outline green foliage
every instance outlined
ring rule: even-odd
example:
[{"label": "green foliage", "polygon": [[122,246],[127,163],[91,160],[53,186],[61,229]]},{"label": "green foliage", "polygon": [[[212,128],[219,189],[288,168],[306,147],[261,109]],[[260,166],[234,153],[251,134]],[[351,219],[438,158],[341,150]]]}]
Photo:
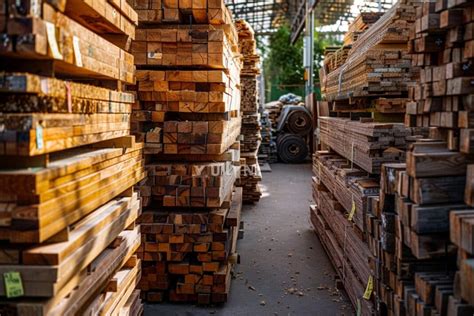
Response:
[{"label": "green foliage", "polygon": [[300,38],[295,45],[291,45],[290,36],[291,38],[291,32],[288,25],[284,25],[278,29],[279,30],[270,36],[269,43],[267,50],[268,56],[264,62],[264,66],[267,82],[267,83],[271,82],[278,85],[297,85],[304,84],[303,51],[303,42]]},{"label": "green foliage", "polygon": [[321,66],[324,58],[324,51],[326,47],[335,46],[341,46],[342,44],[343,43],[332,36],[328,36],[324,33],[320,33],[316,31],[314,33],[314,59],[316,76],[317,76],[317,72]]},{"label": "green foliage", "polygon": [[[291,44],[291,31],[289,25],[282,25],[266,42],[265,39],[257,38],[257,45],[264,57],[263,65],[264,69],[266,88],[268,93],[267,98],[268,101],[273,100],[286,93],[291,92],[302,95],[304,92],[304,84],[303,49],[303,37],[302,35],[294,45]],[[316,82],[319,81],[318,73],[324,57],[324,51],[327,46],[337,46],[342,43],[330,36],[327,36],[323,33],[315,32],[314,55],[314,63],[315,67],[314,77]]]}]

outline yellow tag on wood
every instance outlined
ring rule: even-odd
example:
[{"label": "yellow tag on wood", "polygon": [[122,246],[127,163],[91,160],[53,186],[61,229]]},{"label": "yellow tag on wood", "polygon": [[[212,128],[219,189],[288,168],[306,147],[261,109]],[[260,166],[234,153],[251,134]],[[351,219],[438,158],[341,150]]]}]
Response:
[{"label": "yellow tag on wood", "polygon": [[371,276],[369,276],[368,282],[363,297],[366,300],[370,300],[373,290],[373,277]]},{"label": "yellow tag on wood", "polygon": [[352,204],[350,214],[349,212],[348,220],[351,221],[352,221],[356,211],[356,206],[354,200],[352,200]]},{"label": "yellow tag on wood", "polygon": [[21,276],[19,272],[5,272],[4,275],[5,291],[7,298],[12,298],[19,297],[24,295],[24,291],[22,283]]}]

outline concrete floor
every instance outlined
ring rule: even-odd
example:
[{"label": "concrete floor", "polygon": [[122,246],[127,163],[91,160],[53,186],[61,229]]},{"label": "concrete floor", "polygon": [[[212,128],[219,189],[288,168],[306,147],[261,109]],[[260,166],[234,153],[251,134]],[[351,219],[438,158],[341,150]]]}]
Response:
[{"label": "concrete floor", "polygon": [[191,305],[177,305],[171,304],[149,305],[145,306],[145,315],[263,315],[352,315],[353,311],[349,301],[345,295],[334,289],[335,273],[318,239],[312,230],[309,220],[309,205],[311,201],[311,168],[310,164],[296,165],[272,164],[272,173],[263,173],[263,182],[264,194],[261,201],[253,206],[244,206],[243,219],[245,223],[245,237],[239,241],[238,248],[241,258],[241,263],[235,267],[236,277],[232,283],[229,301],[225,305],[204,308]]}]

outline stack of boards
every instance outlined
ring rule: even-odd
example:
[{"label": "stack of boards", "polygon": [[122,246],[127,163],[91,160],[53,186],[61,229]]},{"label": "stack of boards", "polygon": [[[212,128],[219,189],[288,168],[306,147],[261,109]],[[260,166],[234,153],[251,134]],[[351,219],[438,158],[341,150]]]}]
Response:
[{"label": "stack of boards", "polygon": [[259,201],[261,196],[261,190],[259,184],[262,179],[262,175],[258,159],[258,153],[262,138],[260,133],[261,129],[259,106],[259,85],[257,77],[260,73],[260,57],[256,51],[256,43],[254,31],[250,25],[244,20],[238,20],[236,23],[239,39],[239,49],[243,59],[243,67],[241,73],[241,80],[242,96],[240,109],[242,114],[241,151],[241,175],[238,185],[243,188],[243,201],[247,203],[254,203]]},{"label": "stack of boards", "polygon": [[313,197],[315,204],[310,207],[310,215],[312,223],[339,275],[354,306],[360,306],[363,315],[369,315],[375,312],[378,292],[374,289],[366,290],[369,283],[375,283],[375,268],[378,263],[378,252],[374,251],[368,242],[368,236],[374,231],[372,199],[378,197],[380,189],[380,175],[382,163],[392,163],[406,160],[404,150],[411,139],[417,139],[410,134],[411,130],[400,124],[394,124],[352,121],[348,119],[327,117],[321,117],[320,141],[327,150],[317,151],[313,157]]},{"label": "stack of boards", "polygon": [[102,0],[93,3],[73,0],[63,1],[10,1],[0,10],[0,19],[5,27],[4,38],[7,44],[0,47],[0,61],[3,71],[0,86],[0,249],[0,313],[8,315],[72,315],[76,314],[139,315],[143,309],[137,285],[140,279],[141,265],[136,253],[141,243],[140,229],[136,222],[141,212],[141,205],[138,193],[132,187],[146,176],[142,158],[143,144],[137,143],[130,133],[130,117],[135,98],[133,94],[122,92],[123,85],[134,82],[133,56],[125,51],[126,43],[134,38],[137,15],[126,2]]},{"label": "stack of boards", "polygon": [[[405,137],[405,145],[400,147],[397,140],[397,151],[404,150],[403,156],[390,162],[384,159],[387,151],[380,152],[378,147],[395,136],[370,134],[357,123],[341,118],[321,118],[321,140],[329,144],[314,156],[313,181],[315,205],[311,207],[311,219],[336,268],[340,273],[353,304],[360,307],[363,315],[377,310],[389,315],[472,315],[474,311],[473,258],[474,195],[470,115],[474,91],[472,65],[473,60],[474,8],[471,1],[438,0],[414,4],[415,15],[404,20],[396,19],[395,24],[411,21],[406,27],[410,30],[408,47],[400,47],[399,57],[408,53],[411,60],[412,84],[407,87],[405,125],[409,133]],[[357,43],[363,38],[381,29],[379,24],[387,20],[387,16],[407,3],[400,3],[383,16],[355,41],[353,47],[364,47],[364,43]],[[380,107],[387,107],[393,100],[402,101],[397,95],[377,102]],[[333,103],[331,110],[338,110],[337,104]],[[357,151],[365,147],[365,155]],[[334,224],[335,215],[341,220]],[[349,137],[340,138],[341,132]],[[376,165],[365,163],[378,161]]]},{"label": "stack of boards", "polygon": [[[472,152],[472,116],[474,89],[474,72],[471,66],[474,61],[474,6],[472,1],[438,1],[426,4],[417,9],[417,20],[411,35],[412,68],[419,70],[419,77],[417,83],[410,92],[413,100],[407,108],[406,119],[406,126],[429,127],[430,139],[412,146],[407,154],[406,170],[399,171],[400,175],[401,190],[397,193],[404,197],[398,212],[402,211],[403,225],[410,233],[403,236],[403,243],[410,247],[414,256],[420,260],[430,258],[442,257],[452,264],[430,274],[415,274],[415,286],[405,286],[403,292],[408,301],[404,303],[408,311],[413,310],[413,305],[430,313],[442,313],[446,311],[451,315],[466,315],[474,312],[472,241],[472,223],[470,219],[473,213],[474,202]],[[429,288],[431,295],[426,295],[423,288]],[[427,250],[419,246],[430,244]],[[408,212],[411,217],[404,216]]]},{"label": "stack of boards", "polygon": [[[381,191],[380,180],[384,165],[388,163],[396,164],[406,162],[406,148],[420,137],[421,130],[405,127],[400,112],[404,113],[408,93],[406,84],[411,80],[410,61],[407,42],[409,29],[415,20],[415,1],[401,0],[382,16],[377,14],[363,14],[354,21],[346,37],[352,46],[349,51],[342,49],[329,55],[321,75],[325,100],[318,103],[319,127],[316,137],[320,142],[320,150],[313,155],[313,196],[315,204],[310,207],[311,221],[337,272],[354,306],[363,315],[376,314],[386,302],[386,275],[382,274],[383,268],[382,246],[386,240],[379,235],[387,223],[379,217],[377,202]],[[387,310],[394,315],[405,315],[395,313],[391,305]],[[384,115],[396,112],[396,116]]]},{"label": "stack of boards", "polygon": [[278,156],[277,151],[276,140],[274,134],[271,120],[268,112],[266,110],[260,113],[261,117],[260,122],[260,128],[261,143],[259,147],[258,156],[259,162],[260,164],[269,163],[274,163],[278,161]]},{"label": "stack of boards", "polygon": [[[410,28],[414,21],[416,0],[401,0],[383,15],[372,13],[364,13],[354,20],[347,33],[345,42],[350,43],[333,52],[329,52],[323,67],[320,71],[321,88],[324,99],[328,107],[338,111],[353,111],[357,108],[361,110],[369,110],[391,114],[388,116],[402,117],[408,98],[408,87],[412,81],[411,62],[407,44],[409,37]],[[383,107],[377,107],[377,101],[381,98],[387,102],[394,103]]]},{"label": "stack of boards", "polygon": [[383,14],[383,12],[361,12],[349,26],[348,32],[345,34],[343,42],[344,47],[352,45],[353,43],[357,41],[358,37],[380,18]]},{"label": "stack of boards", "polygon": [[149,176],[138,185],[143,200],[144,210],[140,218],[142,244],[137,254],[142,263],[142,278],[139,284],[143,299],[149,302],[190,302],[202,304],[226,302],[229,293],[231,269],[237,255],[236,245],[240,224],[240,212],[242,201],[242,191],[235,189],[234,183],[239,176],[240,148],[238,140],[241,128],[240,103],[240,73],[242,65],[239,56],[237,31],[223,0],[159,1],[133,1],[139,16],[139,24],[131,49],[137,69],[137,83],[129,88],[135,91],[138,101],[132,112],[132,133],[140,140],[145,142],[145,168]]}]

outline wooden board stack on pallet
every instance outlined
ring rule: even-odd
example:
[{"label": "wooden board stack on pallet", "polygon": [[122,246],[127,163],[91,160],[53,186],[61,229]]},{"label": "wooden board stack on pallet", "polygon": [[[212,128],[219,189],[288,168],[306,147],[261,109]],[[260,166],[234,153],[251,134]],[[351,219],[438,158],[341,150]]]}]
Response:
[{"label": "wooden board stack on pallet", "polygon": [[237,188],[234,194],[227,197],[221,206],[205,211],[194,207],[188,211],[170,210],[150,210],[143,213],[140,220],[141,224],[143,244],[138,252],[143,261],[143,275],[139,286],[146,294],[146,301],[151,302],[160,302],[167,300],[174,302],[196,302],[200,304],[223,303],[227,301],[231,283],[231,268],[237,259],[236,246],[240,221],[240,215],[242,203],[242,188]]},{"label": "wooden board stack on pallet", "polygon": [[349,26],[348,32],[345,34],[343,42],[344,46],[351,45],[356,42],[359,36],[365,31],[380,18],[383,14],[383,12],[361,12],[354,20]]},{"label": "wooden board stack on pallet", "polygon": [[273,131],[272,122],[267,111],[262,112],[264,113],[260,113],[261,117],[260,123],[261,127],[260,136],[261,134],[261,143],[259,147],[258,155],[259,163],[274,163],[278,161],[278,159],[276,143]]},{"label": "wooden board stack on pallet", "polygon": [[139,16],[139,27],[131,47],[137,69],[137,84],[129,89],[136,91],[138,101],[132,113],[132,132],[139,139],[145,141],[145,158],[148,177],[138,186],[144,201],[144,212],[139,220],[142,226],[142,245],[138,253],[142,263],[143,272],[139,287],[142,291],[142,298],[150,302],[172,301],[205,304],[226,302],[229,291],[232,260],[236,255],[235,245],[240,223],[241,192],[233,193],[236,179],[239,175],[240,149],[238,140],[241,128],[240,105],[240,75],[241,65],[237,44],[238,36],[229,11],[222,0],[164,1],[131,1]]},{"label": "wooden board stack on pallet", "polygon": [[[394,211],[388,213],[380,207],[385,187],[381,182],[384,178],[385,164],[398,165],[405,162],[407,150],[411,143],[428,134],[426,129],[405,127],[402,122],[408,97],[408,87],[414,79],[407,45],[409,32],[415,21],[415,11],[418,1],[401,0],[382,16],[370,16],[372,21],[365,26],[363,15],[354,21],[347,36],[352,46],[347,55],[342,51],[330,54],[329,58],[320,74],[325,101],[318,103],[319,127],[316,137],[322,149],[313,156],[313,188],[315,205],[311,206],[311,220],[338,273],[353,304],[363,315],[404,315],[403,281],[414,277],[414,262],[420,267],[419,271],[430,272],[413,255],[408,257],[409,248],[396,255],[394,251],[395,245]],[[334,216],[339,219],[334,223]]]},{"label": "wooden board stack on pallet", "polygon": [[369,119],[360,119],[363,121],[354,121],[350,119],[331,117],[320,117],[320,141],[325,144],[344,157],[364,169],[367,173],[379,174],[382,163],[405,160],[406,137],[411,135],[412,131],[402,124],[394,123],[376,123]]},{"label": "wooden board stack on pallet", "polygon": [[[385,164],[382,168],[380,196],[371,198],[371,206],[372,212],[367,219],[370,228],[368,240],[371,250],[378,257],[377,266],[378,275],[375,280],[375,287],[379,297],[379,308],[389,314],[400,315],[418,315],[418,313],[434,313],[436,309],[440,315],[446,315],[448,297],[452,292],[452,270],[455,265],[453,254],[454,249],[447,241],[446,235],[449,224],[448,216],[450,208],[462,207],[462,203],[450,205],[442,201],[449,189],[449,185],[442,191],[444,180],[447,184],[453,176],[449,176],[450,165],[448,156],[435,158],[431,162],[430,151],[440,145],[419,141],[410,145],[410,149],[407,153],[407,163]],[[443,296],[442,300],[435,299],[435,290]]]},{"label": "wooden board stack on pallet", "polygon": [[[473,288],[469,265],[473,254],[468,245],[472,239],[469,232],[469,217],[472,212],[471,185],[473,175],[470,171],[472,160],[470,128],[470,115],[474,90],[472,64],[474,57],[472,51],[474,16],[474,7],[471,1],[428,1],[417,9],[417,19],[411,35],[412,66],[420,72],[417,84],[409,91],[413,101],[407,105],[405,125],[430,128],[430,139],[414,143],[407,153],[406,167],[401,167],[386,178],[394,179],[395,205],[387,207],[381,203],[381,207],[395,219],[395,238],[391,241],[395,246],[395,256],[398,262],[406,261],[405,265],[415,274],[396,284],[397,299],[407,314],[417,313],[447,315],[471,315],[474,310],[474,301],[470,295]],[[425,264],[430,261],[438,263],[436,269]]]},{"label": "wooden board stack on pallet", "polygon": [[459,151],[468,154],[472,152],[471,121],[473,105],[474,86],[473,82],[474,72],[471,65],[474,60],[474,54],[473,45],[474,41],[472,7],[461,4],[457,5],[449,3],[437,2],[428,2],[418,10],[418,16],[416,27],[412,33],[412,59],[413,67],[419,68],[419,81],[413,88],[411,92],[414,101],[407,106],[406,125],[411,126],[419,126],[430,127],[432,138],[442,139],[448,142],[449,149]]},{"label": "wooden board stack on pallet", "polygon": [[[341,111],[352,112],[356,110],[361,111],[384,113],[400,122],[405,111],[405,105],[408,100],[408,88],[413,81],[413,77],[408,46],[409,31],[415,20],[415,8],[419,0],[400,0],[392,8],[380,17],[378,14],[363,14],[354,20],[346,37],[352,38],[350,50],[343,48],[329,55],[320,72],[321,90],[328,107],[334,111]],[[387,112],[387,105],[383,107],[377,107],[378,98],[385,98],[384,103],[389,103]],[[391,106],[393,98],[397,98],[396,102]],[[365,22],[365,15],[370,21]],[[354,33],[358,35],[353,38]]]},{"label": "wooden board stack on pallet", "polygon": [[360,306],[361,315],[370,315],[375,312],[375,308],[372,291],[364,298],[364,292],[374,273],[375,258],[370,252],[364,238],[364,215],[368,197],[378,193],[378,182],[370,177],[363,170],[352,166],[350,161],[335,153],[321,151],[314,154],[313,161],[313,199],[316,204],[310,206],[310,218],[314,228],[344,285],[346,291],[354,306]]},{"label": "wooden board stack on pallet", "polygon": [[242,94],[240,110],[242,115],[241,146],[241,174],[238,185],[243,187],[243,201],[249,203],[254,203],[259,201],[261,196],[261,191],[259,185],[262,179],[258,157],[258,153],[262,138],[260,133],[261,129],[259,107],[259,87],[258,76],[260,73],[260,57],[257,53],[256,42],[254,32],[251,26],[245,20],[238,20],[236,23],[239,39],[239,49],[243,59],[243,67],[241,73],[241,80]]},{"label": "wooden board stack on pallet", "polygon": [[[359,306],[363,315],[376,314],[379,295],[373,286],[378,276],[376,268],[379,258],[369,241],[374,226],[371,220],[373,216],[372,199],[379,196],[380,171],[383,163],[405,161],[404,149],[412,137],[412,131],[401,124],[374,123],[370,120],[353,121],[349,119],[329,117],[319,117],[320,128],[319,141],[329,150],[316,152],[313,157],[313,197],[316,204],[310,207],[311,221],[334,265],[354,306]],[[334,222],[334,217],[339,218]]]},{"label": "wooden board stack on pallet", "polygon": [[64,315],[98,313],[117,315],[140,315],[143,309],[139,291],[135,289],[141,274],[140,262],[135,253],[140,245],[140,231],[136,221],[141,212],[141,203],[138,193],[132,187],[146,176],[142,157],[143,145],[130,136],[130,119],[135,96],[121,91],[125,83],[134,83],[133,57],[123,49],[135,33],[136,13],[125,3],[110,1],[87,2],[70,0],[68,1],[10,2],[1,9],[0,18],[6,27],[0,52],[0,62],[4,71],[0,80],[0,241],[0,267],[2,278],[0,286],[0,313],[11,315]]}]

